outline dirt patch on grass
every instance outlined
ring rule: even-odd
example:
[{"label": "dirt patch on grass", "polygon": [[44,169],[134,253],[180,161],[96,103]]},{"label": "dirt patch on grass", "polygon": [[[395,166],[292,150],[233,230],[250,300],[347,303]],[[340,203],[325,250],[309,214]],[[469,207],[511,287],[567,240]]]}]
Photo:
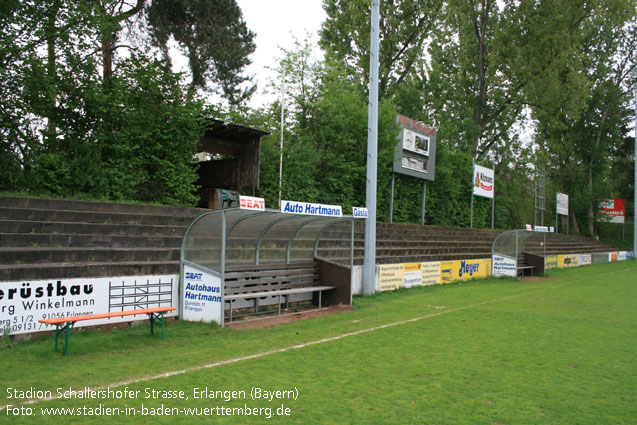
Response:
[{"label": "dirt patch on grass", "polygon": [[314,307],[292,308],[286,311],[282,311],[280,317],[276,312],[254,316],[245,317],[234,320],[230,323],[226,322],[224,326],[234,329],[257,329],[269,326],[317,317],[329,314],[339,313],[353,310],[356,307],[349,305],[345,305],[339,304],[339,305],[323,308],[319,310]]},{"label": "dirt patch on grass", "polygon": [[548,276],[524,276],[520,277],[520,280],[524,282],[543,282],[552,279],[552,277]]}]

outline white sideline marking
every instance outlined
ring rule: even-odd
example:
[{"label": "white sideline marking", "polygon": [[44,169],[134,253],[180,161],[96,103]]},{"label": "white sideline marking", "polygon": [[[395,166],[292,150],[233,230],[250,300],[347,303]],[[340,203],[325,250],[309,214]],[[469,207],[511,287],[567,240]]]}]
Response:
[{"label": "white sideline marking", "polygon": [[[114,388],[183,374],[254,359],[320,344],[362,334],[418,321],[484,305],[512,299],[569,285],[586,279],[609,275],[633,270],[637,270],[637,268],[629,268],[591,277],[585,276],[579,279],[550,287],[542,288],[514,295],[485,301],[469,305],[454,308],[426,315],[391,323],[376,326],[326,338],[254,354],[216,362],[175,371],[166,372],[161,374],[123,381],[105,386],[91,388],[92,391],[106,390],[108,388]],[[44,401],[50,401],[60,398],[56,396],[46,398],[27,400],[13,404],[14,406],[29,405]],[[7,405],[0,406],[0,411],[6,409]],[[78,391],[79,394],[85,391]]]}]

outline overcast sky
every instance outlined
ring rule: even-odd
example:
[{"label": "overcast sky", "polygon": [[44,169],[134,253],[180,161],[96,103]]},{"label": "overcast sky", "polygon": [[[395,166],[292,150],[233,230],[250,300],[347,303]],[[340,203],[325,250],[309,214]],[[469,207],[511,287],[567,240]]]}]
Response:
[{"label": "overcast sky", "polygon": [[257,91],[249,103],[254,107],[260,106],[272,100],[273,95],[269,96],[263,93],[269,77],[276,78],[275,74],[265,67],[276,67],[277,61],[283,57],[279,47],[290,49],[294,46],[294,37],[301,41],[305,38],[306,31],[313,35],[313,40],[318,42],[318,32],[326,16],[323,10],[321,0],[236,0],[242,10],[244,19],[249,29],[256,33],[256,50],[251,57],[253,62],[247,70],[247,75],[254,75],[254,80],[257,84]]}]

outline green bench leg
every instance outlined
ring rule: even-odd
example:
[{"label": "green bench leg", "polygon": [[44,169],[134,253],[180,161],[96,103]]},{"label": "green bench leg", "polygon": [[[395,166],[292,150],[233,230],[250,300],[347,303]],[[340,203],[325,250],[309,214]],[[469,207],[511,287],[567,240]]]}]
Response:
[{"label": "green bench leg", "polygon": [[154,336],[154,321],[156,320],[160,323],[161,327],[161,338],[164,339],[164,314],[163,312],[157,314],[153,313],[148,313],[149,318],[150,322],[150,334]]}]

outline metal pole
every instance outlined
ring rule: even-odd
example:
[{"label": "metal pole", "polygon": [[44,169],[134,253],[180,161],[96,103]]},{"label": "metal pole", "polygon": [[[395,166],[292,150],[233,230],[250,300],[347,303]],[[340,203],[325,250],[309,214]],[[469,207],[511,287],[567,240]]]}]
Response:
[{"label": "metal pole", "polygon": [[555,196],[555,234],[557,235],[559,232],[559,230],[557,226],[557,193]]},{"label": "metal pole", "polygon": [[494,198],[493,196],[492,201],[492,230],[494,229],[494,209],[495,207],[494,202]]},{"label": "metal pole", "polygon": [[[634,212],[633,219],[634,223],[633,244],[633,252],[634,256],[637,255],[637,82],[636,80],[635,86],[635,125],[634,129],[635,139],[634,163],[635,167],[634,174]],[[635,66],[633,70],[634,75],[635,79],[637,80],[637,66]]]},{"label": "metal pole", "polygon": [[366,196],[366,204],[369,216],[365,222],[365,243],[363,277],[363,295],[373,295],[375,291],[376,232],[377,170],[378,111],[378,75],[379,53],[379,30],[380,0],[372,0],[371,4],[370,61],[369,90],[368,129],[367,169]]},{"label": "metal pole", "polygon": [[422,199],[421,218],[421,225],[424,225],[425,217],[426,198],[426,194],[427,180],[423,180],[423,195]]},{"label": "metal pole", "polygon": [[284,130],[284,120],[285,98],[285,69],[283,72],[281,90],[281,115],[280,126],[281,130],[280,145],[280,157],[279,180],[279,191],[278,202],[279,208],[281,207],[282,189],[282,170],[283,152]]},{"label": "metal pole", "polygon": [[470,214],[470,228],[473,228],[473,214],[474,196],[473,192],[474,192],[473,186],[473,182],[475,175],[475,164],[473,158],[472,160],[472,186]]},{"label": "metal pole", "polygon": [[474,196],[472,192],[471,196],[471,200],[470,215],[471,213],[470,220],[470,228],[473,228],[473,214]]},{"label": "metal pole", "polygon": [[393,224],[393,208],[394,198],[395,178],[395,173],[392,172],[391,187],[390,195],[389,216],[389,222]]}]

